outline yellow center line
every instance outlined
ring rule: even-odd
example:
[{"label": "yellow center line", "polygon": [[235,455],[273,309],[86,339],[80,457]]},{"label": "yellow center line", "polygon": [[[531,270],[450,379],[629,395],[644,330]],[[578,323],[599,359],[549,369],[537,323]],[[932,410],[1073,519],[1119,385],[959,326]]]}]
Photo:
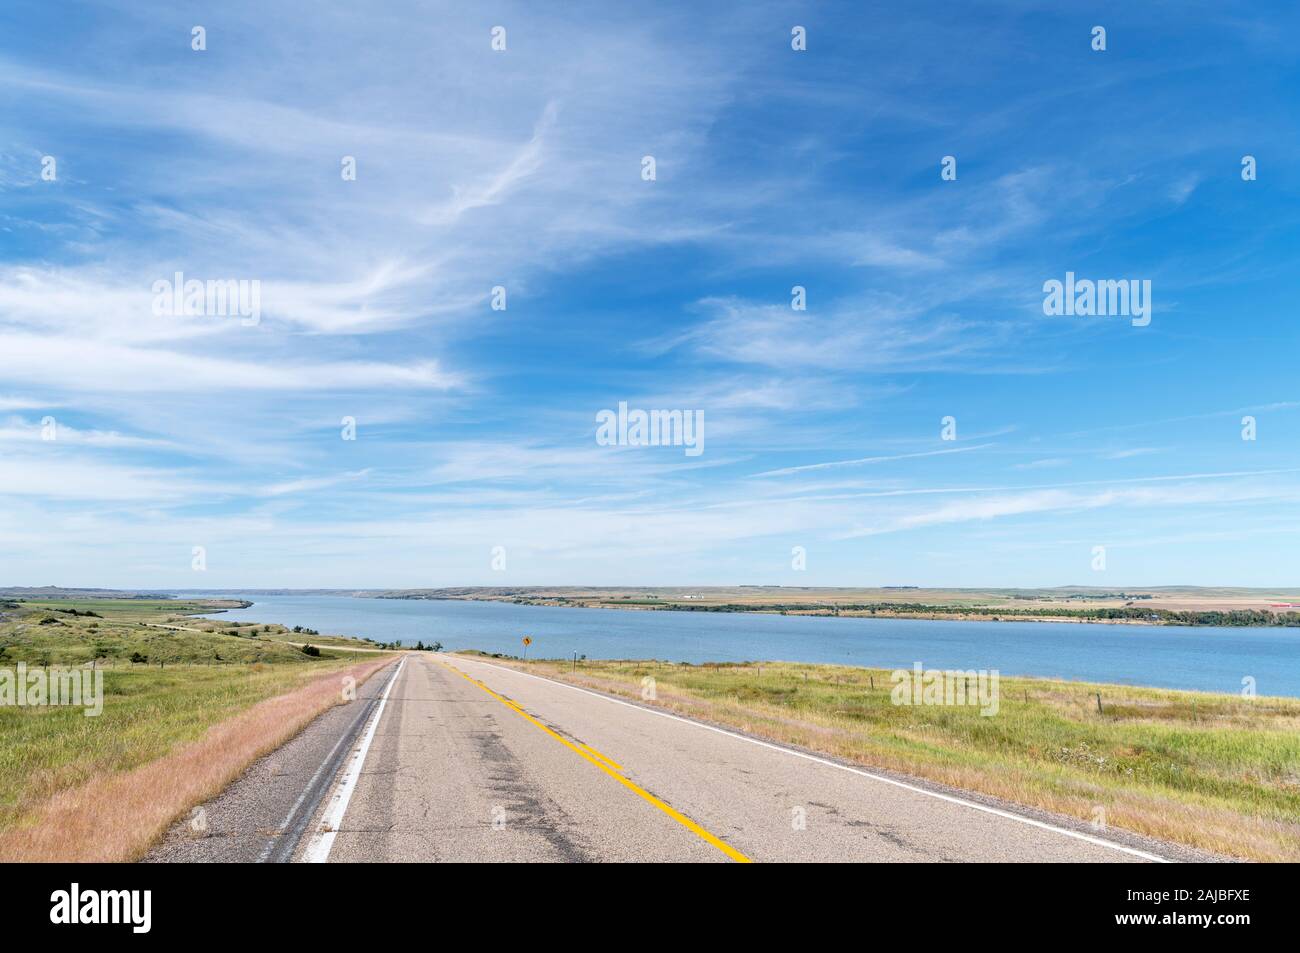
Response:
[{"label": "yellow center line", "polygon": [[595,749],[591,745],[581,742],[576,742],[583,748],[622,774],[625,770],[623,767],[612,759]]},{"label": "yellow center line", "polygon": [[568,740],[537,719],[527,713],[516,703],[500,695],[483,683],[448,663],[438,662],[444,667],[456,673],[478,687],[545,733],[578,754],[624,786],[663,812],[696,835],[721,851],[735,861],[743,863],[753,862],[749,858],[663,801],[625,777],[613,767],[614,763],[589,746],[580,746]]}]

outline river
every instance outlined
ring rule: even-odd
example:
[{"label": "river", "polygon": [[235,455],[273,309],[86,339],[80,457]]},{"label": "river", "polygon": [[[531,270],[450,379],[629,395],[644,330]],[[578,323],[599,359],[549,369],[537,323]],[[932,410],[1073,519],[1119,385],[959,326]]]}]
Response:
[{"label": "river", "polygon": [[590,609],[451,600],[389,600],[326,595],[246,595],[254,606],[213,617],[306,626],[326,634],[344,634],[407,643],[440,641],[449,650],[474,648],[489,652],[521,654],[521,636],[531,636],[530,657],[571,658],[574,652],[593,658],[653,659],[689,662],[779,660],[908,669],[919,660],[926,668],[997,669],[1004,675],[1024,675],[1221,692],[1241,692],[1244,678],[1255,678],[1257,694],[1300,697],[1300,629],[1187,627],[1029,622],[986,622],[784,616],[767,614]]}]

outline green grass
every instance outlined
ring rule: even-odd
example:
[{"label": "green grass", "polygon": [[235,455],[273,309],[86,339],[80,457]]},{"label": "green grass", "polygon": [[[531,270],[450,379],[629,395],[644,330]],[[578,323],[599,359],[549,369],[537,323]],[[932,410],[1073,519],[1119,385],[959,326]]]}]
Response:
[{"label": "green grass", "polygon": [[258,637],[272,642],[287,643],[305,643],[319,647],[345,649],[350,647],[376,649],[376,644],[342,636],[300,633],[296,633],[280,626],[261,625],[262,634]]},{"label": "green grass", "polygon": [[337,661],[323,665],[253,665],[249,666],[175,665],[105,671],[103,714],[87,718],[80,707],[0,707],[0,832],[16,822],[24,813],[54,794],[98,775],[128,770],[167,754],[180,744],[198,739],[210,727],[268,697],[288,692],[312,679],[350,663]]},{"label": "green grass", "polygon": [[[985,718],[973,707],[893,705],[888,670],[780,663],[686,666],[665,663],[583,661],[572,675],[568,661],[533,661],[529,669],[639,698],[643,677],[654,677],[659,704],[691,715],[868,764],[912,774],[1090,820],[1101,806],[1110,824],[1226,854],[1270,860],[1300,860],[1300,701],[1031,679],[1001,678],[999,713]],[[1096,692],[1102,695],[1103,712],[1096,712]]]},{"label": "green grass", "polygon": [[[373,647],[370,643],[336,636],[302,635],[273,624],[239,623],[194,618],[193,613],[214,611],[228,604],[222,601],[80,600],[17,602],[17,609],[0,609],[0,666],[22,661],[30,665],[82,665],[98,659],[111,668],[130,663],[133,656],[147,658],[149,665],[201,664],[312,663],[324,659],[361,656],[347,649]],[[320,659],[308,656],[290,642],[308,642],[323,649]]]},{"label": "green grass", "polygon": [[[0,667],[12,669],[19,661],[31,666],[96,666],[104,671],[104,703],[102,715],[87,718],[82,707],[0,707],[0,832],[17,822],[22,815],[50,796],[100,775],[128,770],[167,754],[183,743],[198,739],[212,726],[269,697],[288,692],[318,677],[379,655],[346,650],[367,643],[340,638],[297,635],[276,626],[245,624],[232,636],[229,624],[193,618],[192,613],[214,611],[227,604],[220,601],[93,600],[0,601]],[[321,656],[311,657],[285,639],[321,646]],[[131,663],[132,655],[148,657],[148,663]],[[255,628],[268,637],[250,635]]]}]

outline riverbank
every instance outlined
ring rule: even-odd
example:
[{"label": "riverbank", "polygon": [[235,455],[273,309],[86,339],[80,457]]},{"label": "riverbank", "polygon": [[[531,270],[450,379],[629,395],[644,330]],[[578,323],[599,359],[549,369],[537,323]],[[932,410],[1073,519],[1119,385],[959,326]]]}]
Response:
[{"label": "riverbank", "polygon": [[1019,621],[1230,627],[1300,627],[1300,595],[1270,590],[1211,589],[1174,587],[1127,591],[1085,587],[1023,590],[954,590],[913,588],[839,589],[758,586],[617,589],[593,587],[466,587],[424,590],[398,590],[365,594],[380,599],[491,601],[536,606],[690,612],[737,613],[990,622]]},{"label": "riverbank", "polygon": [[647,661],[522,661],[516,658],[492,658],[494,662],[866,766],[925,779],[1079,819],[1099,830],[1115,827],[1232,857],[1265,861],[1300,861],[1300,700],[1161,690],[1128,686],[1001,677],[995,714],[983,715],[978,705],[896,704],[890,670],[786,663],[677,665]]}]

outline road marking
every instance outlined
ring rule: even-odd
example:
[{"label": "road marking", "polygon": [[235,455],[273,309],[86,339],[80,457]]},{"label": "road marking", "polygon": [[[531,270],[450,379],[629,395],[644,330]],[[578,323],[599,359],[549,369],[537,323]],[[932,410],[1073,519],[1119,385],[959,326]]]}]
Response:
[{"label": "road marking", "polygon": [[405,656],[387,685],[359,746],[346,767],[318,828],[313,834],[302,856],[302,863],[327,863],[337,833],[355,788],[367,754],[372,742],[392,688],[397,682],[406,661]]},{"label": "road marking", "polygon": [[652,794],[625,777],[612,767],[614,763],[589,746],[581,747],[565,738],[543,723],[526,712],[516,703],[500,695],[483,683],[452,665],[439,662],[444,666],[478,687],[545,733],[569,748],[689,830],[737,862],[746,863],[752,862],[749,858]]},{"label": "road marking", "polygon": [[649,714],[669,719],[847,772],[929,797],[1014,821],[1095,845],[1111,849],[1157,863],[1173,863],[1169,859],[1103,839],[975,802],[942,793],[856,768],[814,755],[768,742],[664,711],[636,704],[602,693],[583,688],[542,676],[491,663],[472,660],[472,662],[566,688]]},{"label": "road marking", "polygon": [[582,742],[578,742],[579,745],[599,758],[621,773],[625,773],[625,769],[619,764],[601,753],[588,744]]},{"label": "road marking", "polygon": [[[322,773],[333,764],[341,746],[355,735],[354,728],[356,723],[355,719],[340,736],[327,755],[321,762],[278,828],[279,837],[290,836],[291,827],[299,810],[313,793]],[[284,849],[277,838],[272,838],[260,852],[257,862],[264,863],[270,860],[273,854],[277,854]],[[313,815],[317,805],[313,805],[311,811]],[[288,853],[291,858],[293,851],[292,847]],[[338,770],[336,765],[332,770]]]}]

